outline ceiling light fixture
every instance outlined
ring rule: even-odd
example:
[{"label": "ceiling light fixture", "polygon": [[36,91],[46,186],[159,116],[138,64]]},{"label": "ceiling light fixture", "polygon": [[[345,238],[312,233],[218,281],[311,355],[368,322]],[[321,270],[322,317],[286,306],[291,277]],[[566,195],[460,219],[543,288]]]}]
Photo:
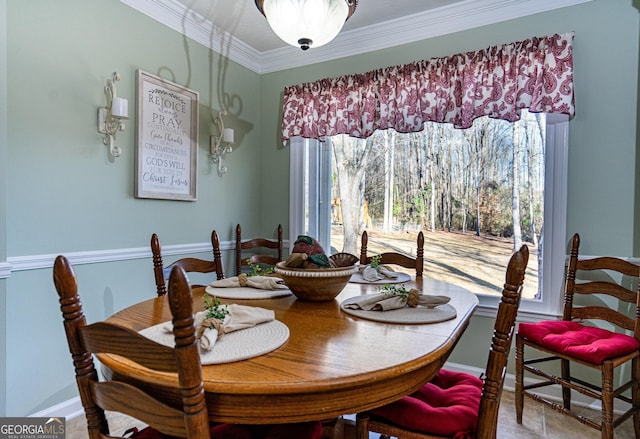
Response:
[{"label": "ceiling light fixture", "polygon": [[273,31],[284,41],[293,46],[299,47],[303,50],[319,47],[329,42],[337,36],[346,21],[355,11],[358,0],[255,0],[255,4],[259,10],[266,18]]}]

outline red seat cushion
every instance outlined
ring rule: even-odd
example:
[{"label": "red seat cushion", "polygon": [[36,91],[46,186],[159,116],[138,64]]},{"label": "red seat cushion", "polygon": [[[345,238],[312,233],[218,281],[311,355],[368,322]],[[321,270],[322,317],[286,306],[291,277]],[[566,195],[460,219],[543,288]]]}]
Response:
[{"label": "red seat cushion", "polygon": [[604,360],[632,353],[640,348],[640,342],[633,337],[623,334],[613,332],[605,329],[587,326],[581,324],[577,322],[560,320],[562,321],[543,321],[536,323],[520,323],[518,330],[519,334],[529,340],[548,349],[594,364],[601,364]]},{"label": "red seat cushion", "polygon": [[[220,424],[212,426],[210,430],[210,435],[211,439],[289,439],[293,438],[308,439],[319,439],[322,434],[322,423],[318,421],[316,422],[308,422],[288,424],[260,425],[248,425]],[[172,436],[164,435],[152,428],[148,427],[140,431],[135,431],[131,437],[137,439],[179,439]]]},{"label": "red seat cushion", "polygon": [[432,381],[426,384],[418,391],[395,402],[370,411],[374,415],[407,429],[431,434],[461,438],[472,437],[477,421],[483,384],[482,380],[469,374],[444,370],[439,371]]}]

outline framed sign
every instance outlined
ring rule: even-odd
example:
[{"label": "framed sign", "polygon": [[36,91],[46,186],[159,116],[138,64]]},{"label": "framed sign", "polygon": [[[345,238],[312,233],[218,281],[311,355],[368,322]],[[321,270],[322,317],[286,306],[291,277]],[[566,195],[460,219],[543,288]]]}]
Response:
[{"label": "framed sign", "polygon": [[138,69],[136,73],[137,97],[136,159],[135,197],[161,199],[195,201],[197,197],[198,129],[198,93],[166,80]]}]

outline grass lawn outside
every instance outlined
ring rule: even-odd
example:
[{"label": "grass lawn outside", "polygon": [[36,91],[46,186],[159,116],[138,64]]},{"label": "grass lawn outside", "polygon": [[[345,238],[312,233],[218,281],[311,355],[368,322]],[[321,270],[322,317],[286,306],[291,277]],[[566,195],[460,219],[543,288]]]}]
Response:
[{"label": "grass lawn outside", "polygon": [[[485,236],[476,236],[474,231],[469,233],[438,231],[432,232],[423,230],[425,239],[424,252],[424,276],[454,284],[464,288],[476,294],[484,294],[497,295],[501,293],[504,283],[507,263],[514,250],[512,240],[504,238]],[[373,255],[389,251],[399,252],[415,257],[418,230],[410,230],[385,232],[376,228],[368,230],[368,254]],[[522,298],[534,298],[538,290],[538,267],[537,248],[530,243],[526,243],[529,248],[530,256],[527,268]],[[331,244],[334,249],[343,249],[342,227],[338,225],[332,225]],[[398,267],[396,271],[403,271],[412,274],[416,272]]]}]

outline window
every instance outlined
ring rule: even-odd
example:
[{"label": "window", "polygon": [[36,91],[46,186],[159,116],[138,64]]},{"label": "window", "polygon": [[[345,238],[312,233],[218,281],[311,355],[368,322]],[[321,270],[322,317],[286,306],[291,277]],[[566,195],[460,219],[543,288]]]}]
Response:
[{"label": "window", "polygon": [[[523,301],[520,316],[526,319],[528,311],[534,314],[557,315],[560,311],[563,285],[566,238],[566,187],[568,135],[568,120],[567,116],[547,115],[546,122],[544,189],[544,241],[542,263],[539,269],[541,282],[538,294],[529,294],[530,300]],[[290,239],[294,239],[299,234],[308,234],[316,237],[326,250],[334,243],[334,251],[342,251],[331,238],[332,204],[333,206],[333,222],[336,222],[336,203],[332,201],[332,178],[336,175],[331,173],[332,147],[330,139],[323,143],[312,140],[296,138],[291,140],[291,174]],[[490,315],[498,302],[498,297],[490,294],[480,294],[481,314],[485,311]],[[429,225],[420,224],[416,226],[426,231],[431,229]],[[381,221],[389,223],[389,219],[385,216]],[[427,233],[426,238],[426,248],[430,240]],[[535,319],[535,315],[529,315],[530,319]],[[358,200],[361,206],[364,200]],[[425,274],[429,275],[428,268]],[[359,250],[359,238],[357,244]]]}]

